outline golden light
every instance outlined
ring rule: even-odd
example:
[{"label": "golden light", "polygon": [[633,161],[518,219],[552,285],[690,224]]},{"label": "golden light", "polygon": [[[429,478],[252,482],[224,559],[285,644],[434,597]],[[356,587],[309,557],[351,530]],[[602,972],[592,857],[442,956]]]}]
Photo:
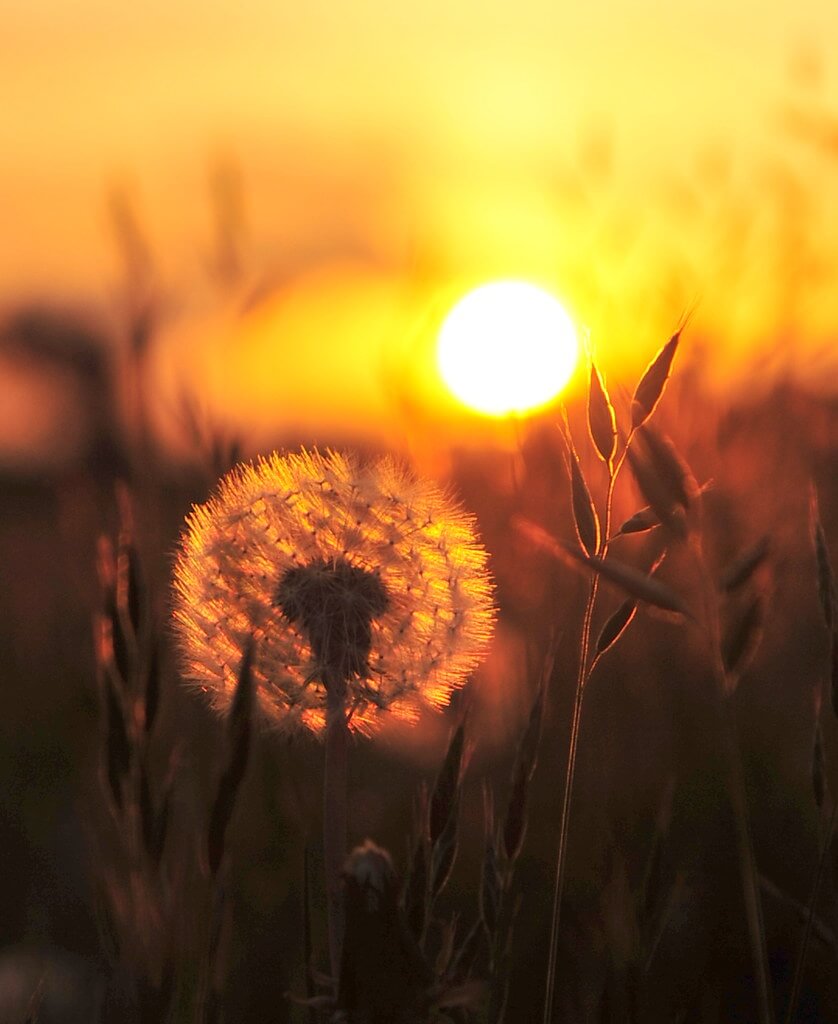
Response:
[{"label": "golden light", "polygon": [[578,357],[578,344],[574,324],[556,297],[533,284],[519,281],[502,281],[483,285],[468,293],[449,313],[439,333],[437,355],[439,370],[447,386],[458,399],[473,409],[490,416],[531,413],[555,398],[570,378]]}]

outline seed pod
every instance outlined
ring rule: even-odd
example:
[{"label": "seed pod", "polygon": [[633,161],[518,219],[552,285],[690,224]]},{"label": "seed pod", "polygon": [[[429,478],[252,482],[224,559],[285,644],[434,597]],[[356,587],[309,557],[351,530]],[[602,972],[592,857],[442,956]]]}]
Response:
[{"label": "seed pod", "polygon": [[581,552],[577,553],[567,548],[569,554],[588,565],[601,575],[617,585],[634,597],[654,606],[690,617],[689,609],[681,597],[666,584],[644,573],[613,558],[585,557]]},{"label": "seed pod", "polygon": [[632,428],[636,429],[649,418],[657,405],[670,374],[672,363],[679,341],[681,331],[677,331],[659,351],[646,369],[637,386],[632,399],[631,412]]},{"label": "seed pod", "polygon": [[687,526],[684,513],[684,506],[679,502],[670,485],[659,474],[655,466],[649,458],[630,448],[628,452],[628,458],[634,475],[640,489],[661,524],[669,530],[672,535],[681,540],[685,538],[687,533]]},{"label": "seed pod", "polygon": [[681,505],[686,511],[699,493],[699,488],[690,468],[670,438],[646,424],[638,432],[656,474],[671,494],[673,502]]},{"label": "seed pod", "polygon": [[725,632],[722,642],[722,659],[726,674],[734,678],[741,675],[757,648],[762,636],[765,614],[765,600],[762,594],[755,594],[739,617],[732,622]]},{"label": "seed pod", "polygon": [[644,506],[622,524],[619,528],[615,536],[646,532],[659,526],[660,520],[654,510],[649,506]]},{"label": "seed pod", "polygon": [[635,599],[629,598],[623,602],[604,624],[597,638],[595,646],[595,653],[598,657],[603,654],[614,645],[632,621],[637,611],[637,603]]},{"label": "seed pod", "polygon": [[757,569],[765,562],[770,552],[770,538],[765,534],[730,564],[723,574],[720,583],[720,589],[728,593],[732,593],[739,589],[752,578]]},{"label": "seed pod", "polygon": [[591,364],[588,400],[588,428],[596,451],[609,468],[609,473],[616,446],[617,435],[615,413],[607,391],[598,369],[592,360]]},{"label": "seed pod", "polygon": [[600,529],[597,512],[572,443],[568,439],[568,453],[570,469],[572,506],[576,531],[581,545],[589,555],[596,555],[599,549]]}]

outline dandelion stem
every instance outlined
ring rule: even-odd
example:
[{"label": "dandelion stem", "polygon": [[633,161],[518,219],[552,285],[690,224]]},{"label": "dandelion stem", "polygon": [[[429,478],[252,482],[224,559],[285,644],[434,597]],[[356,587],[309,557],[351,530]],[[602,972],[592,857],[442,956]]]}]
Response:
[{"label": "dandelion stem", "polygon": [[344,928],[344,908],[341,881],[341,874],[347,855],[347,785],[348,729],[346,718],[346,687],[342,680],[327,684],[327,715],[325,747],[323,828],[325,876],[326,880],[329,948],[331,970],[336,986],[339,978]]}]

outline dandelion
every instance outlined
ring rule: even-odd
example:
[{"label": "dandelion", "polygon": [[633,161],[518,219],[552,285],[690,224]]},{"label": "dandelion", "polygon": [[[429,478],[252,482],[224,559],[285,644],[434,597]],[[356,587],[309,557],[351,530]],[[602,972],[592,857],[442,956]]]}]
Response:
[{"label": "dandelion", "polygon": [[256,640],[254,671],[262,711],[270,722],[284,726],[299,724],[320,733],[325,725],[328,688],[345,689],[349,728],[368,734],[386,714],[413,719],[422,705],[444,706],[485,654],[495,617],[486,552],[476,539],[474,519],[436,485],[416,478],[389,457],[365,464],[350,454],[305,452],[273,456],[233,469],[220,483],[217,494],[190,514],[175,566],[175,624],[186,678],[199,686],[218,710],[227,710],[234,691],[242,653],[250,636]]},{"label": "dandelion", "polygon": [[255,651],[250,667],[264,715],[278,726],[300,724],[325,735],[323,824],[330,958],[336,985],[343,953],[344,907],[341,877],[347,846],[347,742],[349,729],[371,733],[385,714],[414,719],[421,705],[442,706],[477,664],[488,646],[494,618],[493,591],[485,550],[476,539],[474,519],[432,482],[419,480],[388,457],[364,465],[355,456],[305,451],[234,468],[221,482],[215,496],[190,514],[175,567],[175,619],[187,678],[200,686],[221,711],[231,703],[244,650]]}]

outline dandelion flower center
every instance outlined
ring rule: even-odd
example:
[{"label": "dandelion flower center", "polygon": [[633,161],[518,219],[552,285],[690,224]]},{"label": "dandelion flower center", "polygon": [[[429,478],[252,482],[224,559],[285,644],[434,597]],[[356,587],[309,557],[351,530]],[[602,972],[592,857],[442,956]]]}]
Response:
[{"label": "dandelion flower center", "polygon": [[368,662],[372,640],[372,619],[381,615],[388,606],[387,595],[378,573],[355,566],[342,559],[331,562],[319,560],[304,566],[295,566],[284,571],[277,593],[277,603],[288,620],[293,623],[299,622],[307,634],[315,657],[323,666],[323,682],[326,687],[343,685],[353,676],[364,678],[370,673]]}]

